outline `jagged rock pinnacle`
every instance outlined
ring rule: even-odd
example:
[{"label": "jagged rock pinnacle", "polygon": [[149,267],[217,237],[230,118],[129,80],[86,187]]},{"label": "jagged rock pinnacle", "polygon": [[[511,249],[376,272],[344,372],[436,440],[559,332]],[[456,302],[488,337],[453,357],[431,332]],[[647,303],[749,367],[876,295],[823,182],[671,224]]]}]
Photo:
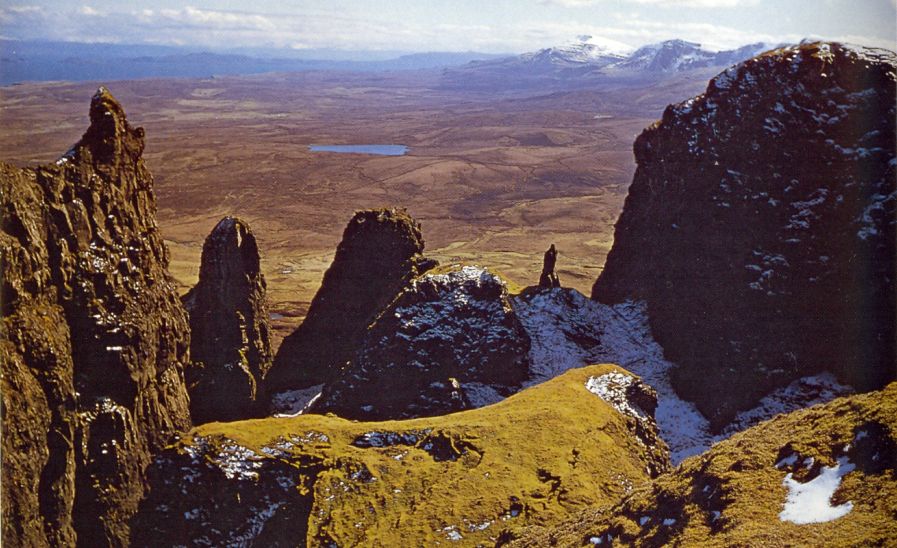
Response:
[{"label": "jagged rock pinnacle", "polygon": [[189,323],[167,268],[168,252],[156,225],[152,177],[140,158],[143,148],[143,130],[130,128],[120,104],[102,88],[91,101],[91,125],[79,142],[53,165],[23,170],[0,162],[0,266],[2,317],[0,394],[4,411],[2,458],[3,543],[13,546],[125,546],[129,539],[128,522],[144,493],[144,470],[155,453],[191,424],[183,369],[189,360]]},{"label": "jagged rock pinnacle", "polygon": [[321,287],[311,303],[306,319],[294,333],[285,338],[278,352],[269,378],[271,391],[291,389],[322,383],[333,378],[358,347],[366,328],[374,318],[401,290],[412,278],[435,265],[435,261],[425,260],[422,255],[424,244],[419,224],[402,209],[374,209],[357,212],[347,225],[333,262],[324,277]]},{"label": "jagged rock pinnacle", "polygon": [[187,378],[191,396],[191,410],[194,421],[200,423],[215,420],[237,420],[257,415],[256,404],[263,392],[262,382],[272,360],[265,280],[260,270],[260,255],[255,237],[246,222],[234,217],[225,217],[214,228],[204,243],[198,284],[183,298],[191,317],[191,355],[197,366],[189,370]]},{"label": "jagged rock pinnacle", "polygon": [[73,148],[76,153],[90,152],[89,160],[96,165],[118,167],[118,163],[124,160],[135,161],[143,154],[145,133],[142,127],[132,128],[129,124],[122,106],[105,87],[100,87],[92,98],[90,108],[90,118],[91,124],[79,143]]},{"label": "jagged rock pinnacle", "polygon": [[557,257],[557,252],[554,244],[551,245],[544,255],[543,262],[543,268],[540,276],[539,287],[544,288],[556,288],[560,287],[560,281],[555,269]]}]

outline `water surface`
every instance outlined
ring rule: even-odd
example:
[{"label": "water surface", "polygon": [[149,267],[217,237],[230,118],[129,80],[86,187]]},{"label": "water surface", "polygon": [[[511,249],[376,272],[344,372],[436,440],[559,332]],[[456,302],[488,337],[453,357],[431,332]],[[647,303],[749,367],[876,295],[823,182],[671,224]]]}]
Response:
[{"label": "water surface", "polygon": [[394,156],[400,156],[406,154],[408,150],[408,146],[402,145],[368,144],[362,145],[309,145],[308,149],[312,152],[325,152],[348,153]]}]

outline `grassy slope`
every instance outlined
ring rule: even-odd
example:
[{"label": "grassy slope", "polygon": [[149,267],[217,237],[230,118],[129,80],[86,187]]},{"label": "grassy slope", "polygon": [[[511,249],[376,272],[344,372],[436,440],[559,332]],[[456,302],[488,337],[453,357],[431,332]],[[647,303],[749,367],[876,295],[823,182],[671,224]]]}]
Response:
[{"label": "grassy slope", "polygon": [[[704,454],[685,461],[679,468],[640,488],[615,507],[586,511],[555,529],[532,528],[518,543],[524,546],[586,546],[593,537],[613,535],[615,544],[646,546],[673,545],[698,546],[862,546],[897,545],[897,472],[895,468],[895,444],[897,440],[897,382],[882,391],[838,399],[830,403],[783,415],[731,437]],[[803,458],[815,458],[813,467],[797,466],[793,476],[799,481],[807,481],[821,466],[832,466],[837,458],[845,456],[845,444],[853,445],[847,454],[857,469],[844,477],[831,502],[836,505],[852,500],[853,510],[844,517],[824,523],[798,525],[778,519],[788,492],[782,481],[789,470],[774,465],[794,450]],[[856,442],[855,433],[861,429],[874,433]],[[664,526],[663,519],[676,518],[676,524]],[[643,527],[638,524],[643,515],[649,518]],[[713,510],[722,512],[714,521]]]},{"label": "grassy slope", "polygon": [[[196,428],[192,433],[219,442],[223,436],[257,452],[283,438],[315,431],[327,434],[330,443],[313,443],[294,446],[291,461],[300,462],[310,456],[324,460],[313,487],[314,504],[309,525],[308,540],[331,538],[341,545],[380,545],[384,546],[450,544],[447,527],[455,526],[464,539],[459,545],[493,544],[503,530],[514,531],[524,526],[553,524],[584,508],[617,502],[635,486],[647,481],[646,449],[632,433],[630,421],[584,387],[587,377],[618,369],[610,364],[577,369],[492,406],[439,417],[375,423],[352,422],[333,416],[302,415],[298,417],[209,424]],[[456,461],[437,461],[421,448],[401,445],[385,448],[359,448],[350,444],[356,437],[371,431],[403,432],[421,429],[445,432],[457,447],[469,443],[469,450]],[[349,477],[363,465],[377,480],[362,483]],[[522,509],[518,517],[510,517],[514,496]],[[654,459],[665,458],[666,447],[652,449]],[[472,526],[492,522],[481,531]]]}]

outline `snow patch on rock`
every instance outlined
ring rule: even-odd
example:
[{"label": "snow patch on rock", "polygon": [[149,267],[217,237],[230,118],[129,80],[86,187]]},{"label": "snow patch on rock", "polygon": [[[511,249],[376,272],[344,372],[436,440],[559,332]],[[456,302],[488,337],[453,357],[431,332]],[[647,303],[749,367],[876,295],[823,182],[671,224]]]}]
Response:
[{"label": "snow patch on rock", "polygon": [[505,397],[497,390],[492,386],[487,384],[475,382],[462,383],[464,394],[471,406],[476,408],[483,407],[502,401]]},{"label": "snow patch on rock", "polygon": [[590,377],[585,384],[586,388],[616,409],[620,413],[631,416],[639,420],[644,420],[648,418],[646,413],[629,399],[627,395],[627,389],[636,381],[635,377],[619,372],[612,372],[596,377]]},{"label": "snow patch on rock", "polygon": [[777,389],[761,399],[757,406],[749,410],[740,412],[732,422],[714,440],[720,440],[779,414],[786,413],[810,406],[827,402],[839,397],[855,392],[851,387],[838,382],[834,375],[825,372],[816,375],[799,378],[787,386]]},{"label": "snow patch on rock", "polygon": [[528,298],[520,297],[514,301],[517,314],[531,338],[530,362],[532,379],[528,384],[532,385],[554,377],[569,369],[596,363],[614,363],[637,375],[657,391],[658,403],[655,418],[661,436],[670,448],[671,459],[676,465],[685,458],[702,452],[708,448],[713,440],[709,432],[709,423],[692,404],[681,399],[674,391],[669,379],[669,372],[674,365],[663,358],[663,350],[651,337],[644,303],[627,302],[612,306],[596,302],[573,290],[553,289]]},{"label": "snow patch on rock", "polygon": [[271,410],[274,417],[291,417],[303,414],[308,407],[321,395],[323,384],[319,384],[306,388],[281,392],[274,394],[271,400]]},{"label": "snow patch on rock", "polygon": [[515,297],[514,304],[518,317],[531,338],[530,361],[531,379],[524,385],[531,386],[552,378],[569,369],[596,363],[614,363],[638,376],[657,392],[658,403],[655,418],[660,435],[669,446],[672,463],[677,464],[686,458],[703,452],[714,443],[778,414],[830,401],[835,398],[852,392],[851,388],[837,382],[833,375],[824,373],[799,379],[763,398],[755,408],[740,413],[731,425],[715,436],[710,433],[709,423],[693,404],[680,398],[672,387],[669,374],[675,365],[664,358],[663,349],[652,337],[645,303],[626,302],[611,306],[594,301],[574,290],[552,289],[529,296]]}]

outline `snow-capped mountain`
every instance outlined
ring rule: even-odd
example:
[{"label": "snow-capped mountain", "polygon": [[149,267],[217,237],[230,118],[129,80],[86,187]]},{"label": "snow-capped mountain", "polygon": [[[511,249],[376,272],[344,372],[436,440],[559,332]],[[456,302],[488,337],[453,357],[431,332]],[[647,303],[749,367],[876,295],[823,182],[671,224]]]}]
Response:
[{"label": "snow-capped mountain", "polygon": [[563,67],[576,67],[584,65],[599,66],[604,66],[626,60],[634,49],[622,43],[604,39],[599,39],[589,36],[581,36],[577,42],[559,46],[546,48],[533,52],[525,53],[515,58],[520,64],[539,65],[545,65]]},{"label": "snow-capped mountain", "polygon": [[715,51],[703,48],[701,44],[676,39],[643,46],[635,50],[624,44],[583,35],[578,41],[569,44],[541,49],[515,56],[485,61],[476,61],[444,73],[446,85],[469,88],[484,87],[493,89],[502,88],[538,87],[546,84],[564,87],[590,85],[601,80],[642,81],[646,78],[661,78],[699,69],[721,69],[746,60],[773,47],[763,43],[755,43],[731,50]]},{"label": "snow-capped mountain", "polygon": [[644,46],[638,49],[624,60],[614,64],[612,68],[657,73],[674,72],[706,67],[731,65],[752,57],[769,48],[768,44],[760,43],[750,44],[734,50],[712,51],[702,48],[701,44],[676,39],[665,41]]},{"label": "snow-capped mountain", "polygon": [[595,45],[586,43],[581,43],[542,49],[535,52],[526,53],[514,59],[521,64],[558,66],[577,66],[586,65],[605,66],[626,59],[623,55],[617,54]]},{"label": "snow-capped mountain", "polygon": [[626,60],[634,49],[620,42],[581,36],[578,40],[567,44],[542,49],[515,56],[483,61],[475,61],[461,68],[462,72],[474,71],[480,73],[503,73],[540,74],[587,70],[606,66]]}]

